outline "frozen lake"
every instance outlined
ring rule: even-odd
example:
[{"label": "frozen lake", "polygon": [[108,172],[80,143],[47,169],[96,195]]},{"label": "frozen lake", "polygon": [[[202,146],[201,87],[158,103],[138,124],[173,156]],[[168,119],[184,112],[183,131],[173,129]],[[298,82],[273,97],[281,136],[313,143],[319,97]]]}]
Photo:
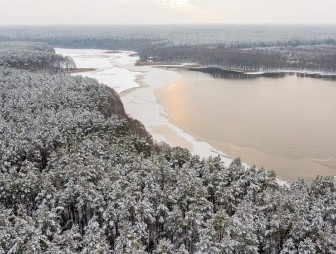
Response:
[{"label": "frozen lake", "polygon": [[63,49],[57,48],[56,53],[68,56],[70,56],[75,60],[77,68],[94,68],[95,70],[91,71],[76,73],[73,75],[82,75],[93,78],[97,79],[101,83],[103,83],[110,87],[114,88],[118,93],[135,87],[139,87],[139,84],[135,80],[140,77],[142,73],[130,70],[125,67],[129,66],[133,66],[139,58],[133,54],[135,52],[129,52],[125,51],[116,53],[109,51],[105,50],[87,49]]},{"label": "frozen lake", "polygon": [[293,75],[282,78],[268,78],[262,77],[248,80],[236,79],[215,79],[208,74],[196,72],[180,71],[182,79],[167,87],[160,90],[158,94],[161,103],[169,114],[172,121],[182,128],[221,151],[225,151],[231,158],[239,157],[249,165],[254,165],[275,171],[279,177],[288,180],[292,180],[302,177],[309,179],[314,178],[318,175],[336,175],[336,81],[297,77]]}]

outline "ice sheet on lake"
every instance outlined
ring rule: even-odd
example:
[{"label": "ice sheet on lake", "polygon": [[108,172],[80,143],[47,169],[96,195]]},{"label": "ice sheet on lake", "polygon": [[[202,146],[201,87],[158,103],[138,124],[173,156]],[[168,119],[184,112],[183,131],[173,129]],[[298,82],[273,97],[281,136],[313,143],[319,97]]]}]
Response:
[{"label": "ice sheet on lake", "polygon": [[76,73],[72,75],[81,75],[97,79],[99,82],[104,84],[114,89],[119,93],[126,90],[139,86],[136,80],[142,73],[130,70],[124,67],[130,65],[134,65],[138,59],[138,57],[129,55],[135,52],[129,52],[125,51],[118,53],[111,53],[108,51],[92,49],[63,49],[57,48],[55,53],[61,54],[65,56],[71,56],[74,60],[76,64],[77,68],[93,68],[96,70],[86,72]]}]

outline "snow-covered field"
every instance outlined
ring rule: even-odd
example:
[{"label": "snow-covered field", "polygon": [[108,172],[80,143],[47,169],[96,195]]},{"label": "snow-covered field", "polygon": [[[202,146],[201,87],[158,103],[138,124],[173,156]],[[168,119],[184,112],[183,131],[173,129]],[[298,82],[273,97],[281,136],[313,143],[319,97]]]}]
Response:
[{"label": "snow-covered field", "polygon": [[119,53],[109,53],[105,50],[79,49],[58,49],[55,50],[59,54],[70,56],[74,59],[78,68],[92,68],[96,70],[72,74],[75,75],[81,75],[97,79],[99,82],[115,89],[120,95],[125,107],[126,112],[132,117],[142,122],[157,142],[163,141],[173,146],[178,146],[187,148],[194,154],[204,157],[221,155],[227,166],[231,161],[226,155],[208,144],[199,140],[195,137],[178,127],[171,122],[167,113],[160,104],[155,94],[155,91],[165,86],[172,84],[180,79],[180,75],[173,71],[165,69],[148,66],[134,66],[138,58],[131,52],[123,51]]}]

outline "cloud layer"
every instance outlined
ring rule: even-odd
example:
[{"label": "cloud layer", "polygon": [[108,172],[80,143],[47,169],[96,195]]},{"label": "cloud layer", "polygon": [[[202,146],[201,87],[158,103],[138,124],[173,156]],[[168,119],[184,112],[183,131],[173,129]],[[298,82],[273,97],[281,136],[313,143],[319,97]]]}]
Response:
[{"label": "cloud layer", "polygon": [[335,13],[336,5],[336,0],[309,0],[309,5],[306,0],[205,0],[0,0],[2,8],[0,8],[0,24],[109,24],[184,24],[197,23],[256,24],[336,24],[336,17]]}]

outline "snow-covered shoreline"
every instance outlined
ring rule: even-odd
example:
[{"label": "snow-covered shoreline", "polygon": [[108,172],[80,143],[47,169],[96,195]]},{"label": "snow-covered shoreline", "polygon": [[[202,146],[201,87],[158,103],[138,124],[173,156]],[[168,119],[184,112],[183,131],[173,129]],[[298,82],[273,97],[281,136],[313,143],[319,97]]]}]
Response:
[{"label": "snow-covered shoreline", "polygon": [[105,50],[87,49],[62,49],[56,48],[56,53],[69,56],[73,58],[78,68],[91,68],[95,70],[86,72],[74,73],[71,75],[81,75],[97,79],[100,82],[116,90],[120,95],[124,105],[127,114],[143,123],[147,130],[157,142],[163,141],[172,146],[180,146],[188,149],[193,153],[201,157],[216,156],[220,155],[227,166],[233,161],[226,155],[205,142],[201,141],[186,131],[174,125],[155,94],[157,90],[176,82],[181,78],[179,74],[172,70],[150,66],[135,66],[138,59],[134,52],[126,51],[122,51],[115,53],[110,53]]},{"label": "snow-covered shoreline", "polygon": [[[233,161],[224,153],[219,151],[209,144],[198,139],[190,133],[175,125],[170,119],[168,114],[160,103],[156,95],[156,91],[160,89],[168,86],[180,80],[181,75],[172,68],[145,65],[143,66],[136,66],[138,58],[134,52],[124,51],[116,53],[109,53],[105,50],[79,49],[55,49],[58,54],[71,56],[75,61],[78,68],[89,68],[93,69],[92,71],[76,73],[70,75],[81,75],[94,78],[106,85],[113,88],[119,93],[127,113],[133,118],[142,122],[147,130],[157,142],[165,142],[172,146],[177,146],[189,149],[193,153],[201,157],[216,156],[220,155],[224,163],[228,166]],[[112,68],[123,69],[127,72],[128,77],[121,75]],[[277,179],[278,184],[283,185],[289,185],[285,180]],[[115,73],[115,75],[105,75],[104,68],[110,69],[110,73]],[[244,167],[248,168],[247,163]]]}]

